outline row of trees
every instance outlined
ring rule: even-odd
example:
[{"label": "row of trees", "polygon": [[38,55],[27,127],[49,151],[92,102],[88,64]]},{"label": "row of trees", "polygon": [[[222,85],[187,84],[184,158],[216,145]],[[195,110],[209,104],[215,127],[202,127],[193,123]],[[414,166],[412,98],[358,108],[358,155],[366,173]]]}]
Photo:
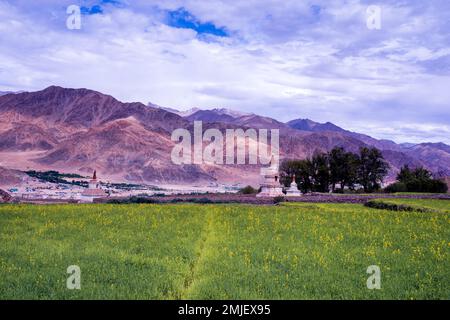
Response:
[{"label": "row of trees", "polygon": [[382,181],[388,172],[389,166],[383,157],[381,151],[375,148],[361,148],[358,154],[347,152],[342,147],[336,147],[327,153],[315,154],[312,158],[304,160],[287,160],[282,163],[280,167],[280,182],[287,187],[292,181],[292,177],[296,175],[296,181],[301,191],[305,193],[311,191],[316,192],[343,191],[346,186],[353,191],[358,183],[363,188],[365,192],[372,192],[380,189]]},{"label": "row of trees", "polygon": [[440,193],[444,193],[448,191],[448,187],[445,182],[437,179],[433,179],[432,173],[422,167],[414,169],[410,169],[407,165],[402,168],[397,176],[397,182],[391,185],[386,188],[386,192],[419,192]]}]

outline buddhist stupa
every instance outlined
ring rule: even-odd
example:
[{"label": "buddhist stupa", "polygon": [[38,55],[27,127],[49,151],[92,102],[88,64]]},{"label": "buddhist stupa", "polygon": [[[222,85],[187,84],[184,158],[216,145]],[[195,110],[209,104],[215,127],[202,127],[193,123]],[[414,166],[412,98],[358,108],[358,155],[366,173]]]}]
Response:
[{"label": "buddhist stupa", "polygon": [[292,183],[291,181],[290,187],[286,192],[286,196],[297,197],[302,195],[300,191],[298,189],[297,185],[295,181],[296,176],[294,174],[293,178]]},{"label": "buddhist stupa", "polygon": [[282,188],[279,181],[279,172],[278,165],[273,156],[272,157],[271,162],[269,168],[261,168],[261,174],[265,180],[261,185],[261,192],[256,197],[271,197],[284,196],[284,193],[282,192]]},{"label": "buddhist stupa", "polygon": [[97,175],[95,170],[92,178],[89,182],[89,187],[81,193],[81,196],[82,200],[89,202],[93,202],[95,198],[102,198],[107,196],[106,192],[101,189],[100,188],[100,184],[98,180],[97,179]]}]

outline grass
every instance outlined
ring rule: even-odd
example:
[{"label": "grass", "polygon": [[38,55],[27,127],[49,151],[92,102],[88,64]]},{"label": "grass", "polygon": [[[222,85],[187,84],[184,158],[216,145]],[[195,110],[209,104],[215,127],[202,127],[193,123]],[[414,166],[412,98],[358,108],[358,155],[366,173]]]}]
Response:
[{"label": "grass", "polygon": [[[450,299],[450,261],[448,255],[450,244],[450,214],[442,212],[397,212],[367,208],[358,204],[308,204],[284,203],[278,206],[176,204],[172,205],[138,204],[128,205],[58,205],[52,206],[6,205],[0,206],[0,299]],[[66,270],[69,265],[79,265],[81,269],[82,290],[66,290]],[[371,265],[377,265],[381,268],[382,290],[368,290],[366,268]],[[448,208],[448,200],[425,201],[423,205]]]}]

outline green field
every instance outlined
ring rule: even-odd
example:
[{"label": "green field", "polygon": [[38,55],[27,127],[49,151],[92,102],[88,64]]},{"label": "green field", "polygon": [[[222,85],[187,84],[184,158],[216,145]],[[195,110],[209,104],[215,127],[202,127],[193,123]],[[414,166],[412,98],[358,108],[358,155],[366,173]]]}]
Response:
[{"label": "green field", "polygon": [[[386,211],[348,204],[285,204],[276,206],[224,205],[56,205],[50,206],[0,205],[0,299],[391,299],[450,299],[450,215],[447,211],[450,202],[443,200],[426,201],[415,205],[431,206],[441,210],[429,213]],[[81,267],[81,290],[66,289],[67,269],[71,264]],[[381,290],[368,290],[366,268],[375,264],[381,268]]]}]

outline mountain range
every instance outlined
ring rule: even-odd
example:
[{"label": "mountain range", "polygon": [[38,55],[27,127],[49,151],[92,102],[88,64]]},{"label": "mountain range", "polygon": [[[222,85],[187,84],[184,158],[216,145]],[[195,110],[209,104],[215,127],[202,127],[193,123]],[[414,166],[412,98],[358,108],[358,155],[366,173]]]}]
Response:
[{"label": "mountain range", "polygon": [[387,140],[378,140],[366,135],[349,131],[330,123],[318,123],[308,119],[299,119],[284,123],[268,117],[222,109],[203,110],[197,109],[183,112],[150,104],[134,103],[122,103],[111,96],[87,89],[68,89],[54,86],[35,92],[8,93],[0,96],[0,166],[10,169],[23,170],[58,170],[62,172],[88,174],[95,170],[106,179],[113,181],[124,181],[145,183],[182,184],[217,182],[228,184],[256,184],[259,180],[259,167],[254,165],[173,165],[170,156],[174,143],[171,139],[172,130],[184,128],[192,131],[193,121],[203,121],[203,128],[250,128],[279,129],[281,153],[282,158],[306,158],[317,152],[325,152],[336,146],[341,146],[350,151],[357,152],[361,146],[375,146],[382,151],[391,168],[388,180],[393,180],[400,167],[405,164],[412,166],[424,166],[439,176],[450,176],[450,146],[443,143],[400,144]]},{"label": "mountain range", "polygon": [[8,94],[21,93],[25,91],[19,91],[15,92],[11,91],[0,91],[0,96]]}]

